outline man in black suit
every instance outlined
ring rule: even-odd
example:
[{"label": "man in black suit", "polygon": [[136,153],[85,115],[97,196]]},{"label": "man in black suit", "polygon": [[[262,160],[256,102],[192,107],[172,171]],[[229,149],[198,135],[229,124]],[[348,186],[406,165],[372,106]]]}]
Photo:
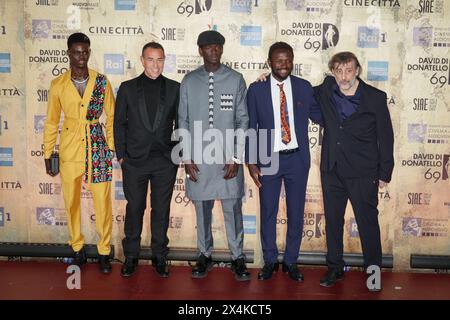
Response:
[{"label": "man in black suit", "polygon": [[387,103],[386,93],[367,84],[359,78],[361,67],[356,56],[350,52],[339,52],[332,57],[328,66],[334,77],[328,76],[321,85],[315,88],[316,98],[321,107],[325,126],[321,156],[321,178],[323,193],[326,226],[327,254],[328,271],[320,281],[321,286],[329,287],[344,277],[343,242],[344,216],[348,198],[352,205],[361,240],[365,268],[374,265],[381,268],[382,252],[378,219],[378,187],[383,188],[390,181],[394,165],[393,152],[394,139],[392,125]]},{"label": "man in black suit", "polygon": [[175,144],[171,139],[174,130],[177,126],[177,112],[179,100],[179,83],[165,77],[161,74],[163,70],[165,56],[163,47],[159,43],[151,42],[143,46],[141,60],[145,71],[138,77],[122,83],[117,94],[114,124],[114,135],[117,158],[122,167],[124,195],[127,201],[125,223],[125,237],[122,242],[124,253],[126,259],[121,271],[122,276],[127,277],[131,276],[134,272],[138,263],[144,212],[146,207],[146,201],[149,179],[151,186],[151,236],[152,262],[158,275],[162,277],[168,277],[167,257],[169,240],[167,236],[171,198],[176,177],[177,167],[171,160],[171,151]]}]

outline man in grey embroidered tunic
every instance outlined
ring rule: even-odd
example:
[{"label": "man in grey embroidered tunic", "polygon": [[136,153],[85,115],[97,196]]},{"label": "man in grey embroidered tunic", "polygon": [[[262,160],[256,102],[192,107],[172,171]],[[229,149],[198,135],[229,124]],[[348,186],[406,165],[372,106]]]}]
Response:
[{"label": "man in grey embroidered tunic", "polygon": [[225,38],[217,31],[204,31],[198,37],[199,54],[203,57],[204,64],[184,77],[180,87],[179,128],[190,133],[190,139],[182,138],[182,158],[186,173],[186,193],[195,206],[197,218],[197,243],[199,254],[196,266],[192,269],[192,278],[204,278],[213,265],[211,255],[213,244],[211,225],[212,210],[216,199],[221,199],[228,243],[232,258],[232,270],[239,281],[250,280],[250,275],[246,268],[243,250],[243,237],[242,198],[244,194],[243,166],[241,160],[245,141],[243,135],[234,134],[246,132],[248,125],[248,118],[246,102],[246,85],[242,75],[220,63]]}]

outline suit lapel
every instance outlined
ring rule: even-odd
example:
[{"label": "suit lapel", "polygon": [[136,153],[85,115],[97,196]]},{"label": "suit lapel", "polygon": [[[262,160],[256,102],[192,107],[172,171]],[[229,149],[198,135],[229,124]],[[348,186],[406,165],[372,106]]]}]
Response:
[{"label": "suit lapel", "polygon": [[150,124],[148,112],[145,101],[144,90],[143,86],[144,86],[143,76],[146,76],[142,73],[137,82],[137,91],[138,107],[140,115],[146,129],[147,129],[152,132],[152,124]]},{"label": "suit lapel", "polygon": [[337,120],[338,119],[340,122],[340,117],[337,112],[335,104],[333,97],[334,87],[337,84],[334,78],[330,76],[328,76],[325,81],[327,81],[325,88],[321,93],[326,95],[325,96],[324,102],[325,104],[327,109],[331,110],[331,111]]},{"label": "suit lapel", "polygon": [[[89,79],[85,90],[82,99],[82,103],[86,106],[85,110],[87,111],[91,98],[94,87],[97,74],[96,72],[90,69],[89,70]],[[73,87],[77,93],[79,93],[78,92],[73,84],[72,85]]]},{"label": "suit lapel", "polygon": [[303,104],[300,98],[300,94],[302,94],[300,86],[297,89],[297,83],[294,78],[295,77],[290,76],[291,86],[293,105],[292,107],[294,115],[293,114],[294,118],[293,120],[299,119],[298,108],[303,106]]},{"label": "suit lapel", "polygon": [[366,87],[366,83],[360,79],[358,77],[359,83],[360,81],[359,86],[361,87],[357,88],[360,90],[361,94],[361,99],[360,104],[357,109],[356,113],[358,113],[365,110],[367,108],[368,102],[367,92]]},{"label": "suit lapel", "polygon": [[268,110],[266,110],[266,113],[269,118],[269,120],[272,124],[272,128],[276,127],[275,126],[274,116],[273,103],[272,97],[271,90],[272,85],[271,84],[272,80],[270,74],[269,77],[268,81],[264,82],[266,83],[266,88],[264,88],[263,93],[264,96],[263,101],[267,101],[269,102],[265,105],[268,107]]},{"label": "suit lapel", "polygon": [[162,115],[165,109],[167,99],[168,85],[168,81],[165,81],[165,78],[162,76],[161,82],[162,81],[159,94],[159,98],[157,104],[157,109],[154,121],[152,128],[152,131],[155,131],[159,126],[161,121]]}]

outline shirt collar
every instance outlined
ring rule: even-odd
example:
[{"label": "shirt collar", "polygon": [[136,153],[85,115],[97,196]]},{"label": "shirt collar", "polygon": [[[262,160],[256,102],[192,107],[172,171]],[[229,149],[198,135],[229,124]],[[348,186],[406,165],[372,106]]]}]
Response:
[{"label": "shirt collar", "polygon": [[279,84],[283,84],[285,85],[284,87],[289,84],[290,84],[290,76],[289,76],[284,80],[281,82],[276,79],[272,74],[272,73],[270,74],[271,82],[275,85]]}]

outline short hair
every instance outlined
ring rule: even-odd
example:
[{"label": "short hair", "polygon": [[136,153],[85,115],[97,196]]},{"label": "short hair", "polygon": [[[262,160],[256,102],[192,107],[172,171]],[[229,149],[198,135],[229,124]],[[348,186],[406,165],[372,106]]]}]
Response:
[{"label": "short hair", "polygon": [[152,41],[147,43],[143,46],[141,55],[143,56],[144,55],[144,51],[148,48],[159,49],[161,49],[163,53],[164,56],[165,54],[165,52],[163,46],[159,43]]},{"label": "short hair", "polygon": [[329,70],[332,71],[335,69],[335,65],[337,64],[339,65],[348,63],[351,61],[355,61],[355,64],[357,68],[359,68],[358,76],[361,72],[361,66],[355,54],[351,52],[347,51],[343,51],[345,52],[341,52],[334,54],[330,60],[329,59],[328,66]]},{"label": "short hair", "polygon": [[284,50],[290,52],[294,58],[294,55],[293,48],[288,44],[284,42],[274,42],[276,43],[272,44],[269,50],[268,59],[270,60],[272,54],[277,50]]},{"label": "short hair", "polygon": [[83,33],[73,33],[68,37],[67,42],[68,49],[70,49],[73,44],[78,43],[84,43],[90,46],[90,40],[88,36]]}]

